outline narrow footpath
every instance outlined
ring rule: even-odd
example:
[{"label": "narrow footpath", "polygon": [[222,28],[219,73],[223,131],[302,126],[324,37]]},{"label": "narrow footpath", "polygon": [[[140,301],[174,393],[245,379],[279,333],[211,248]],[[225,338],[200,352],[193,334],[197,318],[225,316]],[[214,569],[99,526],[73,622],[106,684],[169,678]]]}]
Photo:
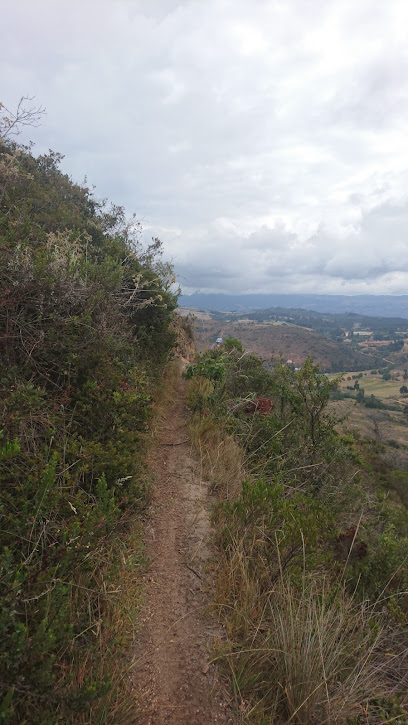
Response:
[{"label": "narrow footpath", "polygon": [[211,664],[211,649],[216,638],[223,635],[220,626],[209,617],[206,587],[206,570],[210,555],[208,540],[210,534],[208,485],[201,479],[199,465],[190,445],[187,428],[189,413],[185,403],[185,383],[179,376],[175,383],[174,398],[168,407],[158,432],[158,443],[152,464],[153,499],[147,532],[147,553],[150,563],[145,578],[145,605],[141,614],[141,623],[133,673],[138,724],[143,725],[233,725],[231,698],[227,683],[220,678],[216,665]]}]

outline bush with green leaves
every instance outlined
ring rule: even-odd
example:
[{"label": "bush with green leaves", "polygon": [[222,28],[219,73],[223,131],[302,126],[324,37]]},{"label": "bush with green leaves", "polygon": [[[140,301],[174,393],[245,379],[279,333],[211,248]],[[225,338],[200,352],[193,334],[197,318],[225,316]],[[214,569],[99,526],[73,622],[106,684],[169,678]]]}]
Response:
[{"label": "bush with green leaves", "polygon": [[[363,707],[369,722],[408,722],[408,702],[405,694],[407,633],[407,511],[383,494],[389,472],[378,451],[351,435],[341,435],[336,428],[340,421],[329,404],[337,394],[339,379],[329,380],[309,358],[298,371],[277,360],[268,371],[260,358],[234,349],[227,353],[217,350],[200,358],[201,372],[222,356],[223,376],[211,379],[211,409],[198,407],[193,428],[200,437],[200,451],[211,463],[211,428],[218,428],[216,459],[224,453],[219,441],[232,435],[239,444],[247,477],[227,487],[213,483],[224,499],[216,507],[214,517],[218,549],[217,601],[221,618],[225,621],[228,638],[220,653],[232,674],[233,685],[248,722],[308,723],[313,722],[357,723]],[[197,375],[195,366],[189,375],[190,396],[208,378]],[[393,482],[403,489],[402,476]],[[268,406],[256,405],[265,398]],[[387,638],[391,643],[385,651]]]},{"label": "bush with green leaves", "polygon": [[199,357],[197,362],[188,366],[184,374],[184,375],[188,380],[196,376],[200,376],[212,381],[221,381],[224,377],[226,370],[226,357],[218,352],[208,352],[203,354]]},{"label": "bush with green leaves", "polygon": [[[161,260],[161,243],[155,238],[146,251],[139,244],[140,227],[134,219],[127,219],[122,208],[99,203],[86,187],[75,184],[58,169],[62,157],[55,153],[35,157],[30,150],[0,138],[0,410],[2,421],[0,446],[0,722],[49,724],[84,721],[99,700],[104,702],[100,713],[108,711],[111,686],[108,673],[102,669],[98,632],[104,628],[112,603],[105,584],[111,575],[108,564],[119,556],[120,542],[136,512],[144,508],[147,493],[144,468],[144,439],[151,413],[151,404],[162,367],[171,355],[176,335],[170,327],[177,302],[172,268]],[[75,676],[87,662],[87,681]]]}]

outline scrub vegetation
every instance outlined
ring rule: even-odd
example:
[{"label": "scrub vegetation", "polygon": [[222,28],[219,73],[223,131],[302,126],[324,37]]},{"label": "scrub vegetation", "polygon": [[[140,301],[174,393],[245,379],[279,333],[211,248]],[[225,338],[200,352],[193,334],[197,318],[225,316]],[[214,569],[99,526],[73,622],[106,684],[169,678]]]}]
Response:
[{"label": "scrub vegetation", "polygon": [[30,148],[17,145],[11,135],[24,120],[23,109],[8,117],[3,107],[0,147],[0,391],[0,722],[32,724],[126,722],[129,701],[126,695],[127,648],[133,639],[134,596],[128,597],[127,584],[134,580],[143,561],[135,514],[143,510],[149,490],[145,466],[147,431],[159,375],[176,341],[171,324],[177,298],[171,290],[174,279],[171,267],[161,261],[161,243],[155,239],[147,250],[140,248],[140,227],[134,219],[127,219],[122,208],[97,201],[89,189],[72,182],[60,169],[61,155],[53,152],[35,157]]},{"label": "scrub vegetation", "polygon": [[[35,122],[42,109],[26,112],[22,105],[14,116],[0,107],[0,406],[0,724],[113,723],[128,725],[140,716],[129,672],[141,590],[139,581],[145,565],[140,522],[149,498],[148,447],[154,403],[165,391],[164,368],[177,344],[184,359],[191,354],[191,321],[176,321],[173,268],[161,260],[161,242],[155,238],[147,249],[140,247],[140,226],[119,207],[97,201],[88,187],[77,185],[60,171],[61,156],[54,152],[38,156],[12,141],[19,124]],[[240,341],[232,337],[186,368],[191,440],[200,454],[202,480],[209,480],[217,499],[213,515],[216,547],[214,612],[224,624],[227,637],[218,641],[214,655],[230,676],[242,722],[311,725],[315,723],[407,725],[408,637],[408,555],[407,472],[393,470],[382,455],[383,417],[374,409],[377,440],[369,443],[339,420],[333,398],[342,395],[339,378],[328,379],[308,357],[298,369],[277,359],[266,369],[262,359],[245,351]],[[357,375],[349,393],[364,398]],[[163,605],[170,601],[165,583],[157,591]],[[161,442],[166,446],[187,445],[184,438]],[[201,580],[201,574],[188,566],[189,573]]]},{"label": "scrub vegetation", "polygon": [[309,358],[298,371],[279,361],[268,371],[260,359],[228,343],[200,356],[196,365],[188,367],[188,400],[193,408],[192,435],[219,501],[214,513],[218,559],[216,566],[216,610],[229,635],[216,654],[229,672],[244,723],[344,723],[350,725],[369,723],[407,723],[408,573],[407,508],[389,498],[378,451],[352,435],[335,432],[340,422],[329,402],[341,380],[329,380]]}]

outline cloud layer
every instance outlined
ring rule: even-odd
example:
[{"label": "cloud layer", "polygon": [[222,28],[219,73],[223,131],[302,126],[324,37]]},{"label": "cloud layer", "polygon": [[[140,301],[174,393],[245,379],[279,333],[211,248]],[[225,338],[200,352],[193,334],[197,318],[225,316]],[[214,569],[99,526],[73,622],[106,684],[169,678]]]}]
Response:
[{"label": "cloud layer", "polygon": [[160,236],[187,292],[195,289],[238,292],[406,293],[408,289],[408,45],[406,41],[408,10],[406,0],[332,0],[184,0],[58,0],[20,0],[18,4],[3,0],[0,44],[2,100],[13,107],[22,93],[35,94],[39,103],[47,107],[47,117],[41,129],[30,133],[40,151],[49,146],[66,154],[65,169],[80,181],[86,175],[98,193],[124,205],[143,219],[147,236]]}]

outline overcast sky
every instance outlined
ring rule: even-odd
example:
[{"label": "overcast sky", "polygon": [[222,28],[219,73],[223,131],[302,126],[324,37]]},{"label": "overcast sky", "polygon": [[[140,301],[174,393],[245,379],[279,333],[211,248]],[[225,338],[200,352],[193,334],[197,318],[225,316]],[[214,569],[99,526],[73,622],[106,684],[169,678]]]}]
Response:
[{"label": "overcast sky", "polygon": [[123,205],[143,221],[146,237],[159,236],[174,264],[184,291],[358,293],[408,294],[408,0],[80,0],[1,0],[0,57],[0,101],[13,108],[22,94],[32,94],[48,111],[41,128],[29,130],[38,152],[51,148],[65,154],[64,169],[76,180],[96,185],[96,194]]}]

